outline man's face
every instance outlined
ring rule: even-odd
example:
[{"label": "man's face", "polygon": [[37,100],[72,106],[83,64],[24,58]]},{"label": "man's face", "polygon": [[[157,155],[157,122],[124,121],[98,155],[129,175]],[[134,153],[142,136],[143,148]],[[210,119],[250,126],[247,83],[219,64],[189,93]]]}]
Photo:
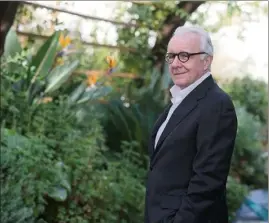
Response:
[{"label": "man's face", "polygon": [[[185,88],[194,82],[198,79],[205,73],[209,66],[212,60],[212,57],[207,57],[203,61],[200,54],[196,55],[190,56],[188,61],[183,63],[179,60],[177,56],[174,58],[173,62],[169,64],[169,69],[171,77],[175,85],[179,86],[181,89]],[[186,33],[178,36],[173,36],[169,42],[167,52],[170,53],[181,53],[179,52],[196,53],[201,52],[201,45],[200,36],[196,34],[192,33]]]}]

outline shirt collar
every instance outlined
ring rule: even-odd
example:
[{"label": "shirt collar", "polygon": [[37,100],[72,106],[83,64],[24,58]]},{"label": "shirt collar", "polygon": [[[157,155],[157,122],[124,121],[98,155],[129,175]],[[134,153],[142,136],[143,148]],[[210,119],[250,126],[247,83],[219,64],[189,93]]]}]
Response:
[{"label": "shirt collar", "polygon": [[193,83],[187,87],[183,89],[182,90],[179,86],[175,85],[170,89],[171,95],[172,95],[171,102],[174,104],[180,103],[186,96],[200,84],[208,77],[212,74],[209,72],[208,72],[203,75],[197,80]]}]

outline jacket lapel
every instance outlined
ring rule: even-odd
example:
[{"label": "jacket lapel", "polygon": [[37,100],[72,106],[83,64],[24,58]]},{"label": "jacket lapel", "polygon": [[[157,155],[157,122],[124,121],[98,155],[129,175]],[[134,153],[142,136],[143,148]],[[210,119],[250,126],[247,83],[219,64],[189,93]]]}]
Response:
[{"label": "jacket lapel", "polygon": [[188,98],[186,97],[177,108],[176,108],[162,133],[159,140],[157,144],[154,152],[157,153],[162,144],[167,137],[170,133],[192,110],[196,108],[197,104],[197,102],[196,98]]},{"label": "jacket lapel", "polygon": [[156,127],[154,128],[153,143],[153,147],[152,145],[153,152],[151,158],[152,161],[160,149],[164,141],[168,136],[183,119],[191,112],[196,108],[198,104],[198,100],[199,100],[204,97],[208,90],[210,88],[214,85],[214,81],[212,77],[213,76],[210,76],[206,79],[189,94],[174,111],[162,134],[157,144],[156,148],[154,148],[154,145],[156,134],[159,128],[167,116],[167,115],[171,106],[167,109],[168,111],[164,112],[164,113],[159,119],[156,124]]},{"label": "jacket lapel", "polygon": [[164,111],[159,117],[155,123],[154,127],[153,128],[150,140],[149,149],[150,155],[152,155],[154,150],[155,140],[158,130],[162,124],[165,120],[172,105],[171,102],[165,109]]}]

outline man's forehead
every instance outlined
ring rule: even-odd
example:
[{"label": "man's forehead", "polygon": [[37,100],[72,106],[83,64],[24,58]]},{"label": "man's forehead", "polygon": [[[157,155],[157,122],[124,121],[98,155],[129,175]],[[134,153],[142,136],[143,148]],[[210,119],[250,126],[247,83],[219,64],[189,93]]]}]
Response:
[{"label": "man's forehead", "polygon": [[193,49],[198,47],[199,49],[200,45],[200,37],[198,34],[194,33],[184,33],[182,34],[174,35],[170,40],[167,47],[169,51],[170,50],[177,50],[177,48],[185,48],[181,50],[184,50]]}]

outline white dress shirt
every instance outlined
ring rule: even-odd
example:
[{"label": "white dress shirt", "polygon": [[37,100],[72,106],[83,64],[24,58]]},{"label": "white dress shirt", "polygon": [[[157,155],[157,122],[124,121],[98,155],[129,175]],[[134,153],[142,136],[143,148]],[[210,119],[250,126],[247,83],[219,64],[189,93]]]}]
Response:
[{"label": "white dress shirt", "polygon": [[167,124],[173,113],[178,106],[188,94],[192,91],[201,83],[208,77],[212,74],[209,72],[207,72],[201,77],[193,83],[187,87],[183,89],[182,89],[176,85],[173,86],[170,90],[172,97],[171,99],[172,105],[169,111],[166,119],[162,124],[159,129],[156,135],[155,142],[155,149],[161,135]]}]

